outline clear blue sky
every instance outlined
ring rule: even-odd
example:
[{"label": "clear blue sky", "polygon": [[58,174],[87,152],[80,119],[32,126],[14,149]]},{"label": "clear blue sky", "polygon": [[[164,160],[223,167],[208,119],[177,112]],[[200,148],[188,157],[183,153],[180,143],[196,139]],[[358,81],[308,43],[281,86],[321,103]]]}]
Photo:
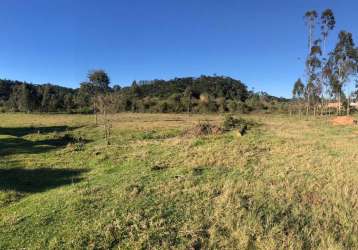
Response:
[{"label": "clear blue sky", "polygon": [[352,32],[358,43],[358,21],[357,17],[358,1],[314,0],[259,0],[243,1],[235,0],[55,0],[0,0],[1,15],[0,30],[0,78],[24,80],[35,83],[43,83],[50,82],[69,87],[78,87],[80,82],[85,80],[88,70],[96,68],[105,69],[109,74],[113,84],[128,85],[134,80],[165,79],[186,76],[198,76],[202,74],[213,74],[230,76],[242,80],[252,89],[266,91],[277,96],[290,96],[293,82],[302,75],[304,70],[303,61],[297,58],[304,58],[307,51],[307,37],[303,17],[306,10],[313,9],[320,11],[328,7],[333,9],[337,20],[337,28],[330,38],[331,46],[336,41],[338,30],[344,29]]}]

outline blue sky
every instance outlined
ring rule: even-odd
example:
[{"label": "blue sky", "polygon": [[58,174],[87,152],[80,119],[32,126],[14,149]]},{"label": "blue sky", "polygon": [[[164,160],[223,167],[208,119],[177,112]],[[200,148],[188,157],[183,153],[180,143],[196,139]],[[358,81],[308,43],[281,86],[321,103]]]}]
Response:
[{"label": "blue sky", "polygon": [[113,84],[128,85],[134,80],[167,79],[175,77],[209,75],[213,74],[230,76],[241,80],[252,89],[265,91],[278,96],[290,96],[293,83],[298,77],[302,77],[304,70],[303,59],[307,51],[307,37],[303,17],[306,10],[315,9],[320,12],[328,7],[333,9],[337,20],[337,29],[331,34],[329,48],[337,41],[337,32],[342,29],[352,32],[355,40],[358,40],[358,21],[356,17],[358,1],[308,0],[274,0],[270,1],[258,0],[244,1],[234,0],[78,0],[0,0],[1,15],[0,30],[0,78],[23,80],[35,83],[44,83],[49,82],[71,87],[78,87],[80,82],[85,80],[88,70],[98,68],[105,69],[109,74]]}]

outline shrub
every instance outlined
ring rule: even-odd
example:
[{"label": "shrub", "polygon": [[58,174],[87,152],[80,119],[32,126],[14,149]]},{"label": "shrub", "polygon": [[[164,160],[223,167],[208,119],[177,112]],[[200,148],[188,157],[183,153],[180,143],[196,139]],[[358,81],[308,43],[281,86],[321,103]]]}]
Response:
[{"label": "shrub", "polygon": [[55,135],[55,139],[56,138],[61,141],[61,143],[67,144],[67,148],[71,151],[83,151],[85,146],[85,143],[88,141],[80,136],[74,135],[67,133],[63,135]]},{"label": "shrub", "polygon": [[214,125],[206,121],[202,122],[200,122],[194,127],[185,131],[184,134],[184,135],[195,136],[211,135],[212,134],[221,134],[222,132],[222,131],[221,127]]},{"label": "shrub", "polygon": [[227,107],[229,112],[234,113],[238,112],[239,113],[243,113],[241,114],[247,113],[251,110],[250,109],[244,102],[232,100],[228,100],[227,103]]},{"label": "shrub", "polygon": [[229,131],[235,129],[239,129],[241,134],[243,134],[251,123],[242,118],[234,118],[233,116],[229,115],[230,116],[226,116],[223,123],[223,130],[225,131]]},{"label": "shrub", "polygon": [[244,102],[238,102],[237,105],[237,112],[242,113],[242,114],[249,113],[250,109]]},{"label": "shrub", "polygon": [[82,107],[76,110],[76,112],[80,114],[93,114],[93,109],[90,107]]}]

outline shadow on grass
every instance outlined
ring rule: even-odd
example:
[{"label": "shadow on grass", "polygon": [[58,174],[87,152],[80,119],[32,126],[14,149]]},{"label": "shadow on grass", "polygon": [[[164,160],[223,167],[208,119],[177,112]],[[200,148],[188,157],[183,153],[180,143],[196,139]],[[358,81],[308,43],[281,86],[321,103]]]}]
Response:
[{"label": "shadow on grass", "polygon": [[60,132],[71,131],[76,129],[80,127],[59,126],[39,127],[35,127],[31,126],[29,127],[0,127],[0,135],[9,135],[18,137],[22,137],[26,135],[37,133],[41,134],[45,134],[55,132]]},{"label": "shadow on grass", "polygon": [[42,192],[54,188],[70,184],[79,182],[83,179],[81,176],[82,173],[89,172],[85,169],[66,169],[44,168],[31,169],[19,168],[12,168],[10,169],[0,169],[0,191],[12,191],[28,193],[33,193]]},{"label": "shadow on grass", "polygon": [[[34,154],[47,152],[56,149],[64,147],[70,143],[75,142],[75,139],[67,136],[61,137],[35,141],[28,140],[21,138],[6,138],[0,139],[0,156],[3,156],[15,154]],[[82,140],[83,143],[87,143],[89,140]]]},{"label": "shadow on grass", "polygon": [[80,138],[75,138],[69,134],[61,135],[54,135],[53,138],[50,138],[32,141],[21,137],[32,133],[37,133],[36,130],[41,134],[45,133],[58,132],[69,131],[75,129],[79,127],[55,126],[53,127],[48,127],[28,128],[24,127],[14,128],[0,128],[0,135],[8,135],[13,137],[0,138],[0,156],[3,156],[15,154],[31,154],[42,153],[50,151],[59,148],[64,147],[70,143],[77,143],[75,142],[86,143],[90,141]]}]

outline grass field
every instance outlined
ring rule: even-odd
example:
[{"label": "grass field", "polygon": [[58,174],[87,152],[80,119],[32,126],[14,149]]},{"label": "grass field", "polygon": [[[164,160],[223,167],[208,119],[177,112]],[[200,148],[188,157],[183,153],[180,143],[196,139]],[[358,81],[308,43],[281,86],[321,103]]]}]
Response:
[{"label": "grass field", "polygon": [[94,125],[94,116],[80,115],[46,115],[0,114],[0,249],[106,249],[110,248],[135,249],[358,249],[358,126],[333,126],[324,118],[306,120],[293,117],[270,115],[253,115],[244,117],[257,123],[241,138],[233,131],[219,135],[195,137],[181,135],[184,130],[193,126],[200,120],[206,120],[219,125],[224,117],[217,115],[132,114],[119,114],[114,116],[111,145],[107,146],[103,138],[103,128]]}]

